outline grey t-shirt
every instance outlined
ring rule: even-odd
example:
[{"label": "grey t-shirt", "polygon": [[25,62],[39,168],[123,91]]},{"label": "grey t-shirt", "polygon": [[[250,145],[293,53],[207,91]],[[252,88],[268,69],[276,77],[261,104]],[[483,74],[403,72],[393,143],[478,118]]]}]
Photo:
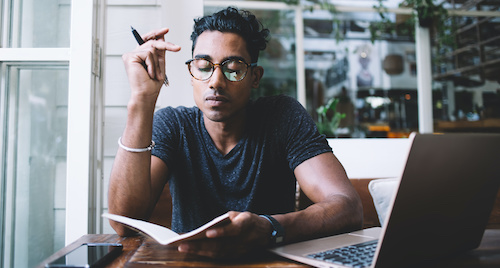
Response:
[{"label": "grey t-shirt", "polygon": [[177,232],[187,232],[198,227],[229,210],[238,211],[248,211],[259,214],[273,214],[293,212],[295,203],[295,178],[293,171],[302,162],[319,154],[332,151],[323,135],[319,134],[311,117],[295,99],[282,95],[278,96],[265,97],[249,103],[247,112],[248,116],[244,135],[237,145],[226,155],[222,155],[215,146],[205,127],[202,112],[196,107],[163,108],[154,114],[153,139],[157,144],[151,153],[164,161],[168,167],[171,174],[169,180],[173,203],[172,229]]}]

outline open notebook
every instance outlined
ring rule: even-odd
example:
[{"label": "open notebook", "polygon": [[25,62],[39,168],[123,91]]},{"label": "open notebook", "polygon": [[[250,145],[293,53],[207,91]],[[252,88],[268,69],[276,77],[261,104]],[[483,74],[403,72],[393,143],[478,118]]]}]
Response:
[{"label": "open notebook", "polygon": [[200,239],[205,238],[204,231],[211,227],[220,226],[226,224],[230,222],[229,216],[227,213],[215,218],[211,221],[200,227],[190,232],[183,234],[179,234],[165,227],[155,224],[141,220],[134,219],[123,216],[105,213],[101,216],[126,225],[130,228],[140,232],[149,236],[155,240],[159,243],[164,245],[176,243],[182,241]]}]

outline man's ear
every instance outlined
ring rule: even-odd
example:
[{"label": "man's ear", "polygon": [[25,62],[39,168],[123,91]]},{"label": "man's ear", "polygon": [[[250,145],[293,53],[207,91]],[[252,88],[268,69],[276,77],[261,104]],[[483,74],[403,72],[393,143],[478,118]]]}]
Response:
[{"label": "man's ear", "polygon": [[258,88],[259,86],[260,81],[264,73],[264,70],[262,66],[256,66],[252,68],[252,87],[254,88]]}]

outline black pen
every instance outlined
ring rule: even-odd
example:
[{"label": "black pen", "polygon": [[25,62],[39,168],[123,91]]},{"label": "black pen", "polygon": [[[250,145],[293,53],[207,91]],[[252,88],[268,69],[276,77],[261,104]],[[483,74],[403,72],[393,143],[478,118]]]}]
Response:
[{"label": "black pen", "polygon": [[[138,44],[141,45],[145,43],[145,42],[141,37],[137,31],[131,26],[132,33]],[[164,84],[165,86],[169,86],[169,82],[166,73],[165,75]],[[145,64],[142,65],[146,68]]]}]

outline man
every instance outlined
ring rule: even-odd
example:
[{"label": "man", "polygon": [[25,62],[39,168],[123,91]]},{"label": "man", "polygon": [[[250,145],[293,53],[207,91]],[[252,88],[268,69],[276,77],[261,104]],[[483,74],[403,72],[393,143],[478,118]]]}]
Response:
[{"label": "man", "polygon": [[[172,230],[179,232],[186,232],[198,227],[215,217],[229,211],[231,223],[223,227],[210,229],[206,233],[207,239],[191,242],[185,242],[178,247],[180,251],[213,257],[239,256],[255,249],[358,229],[362,226],[362,209],[359,197],[347,178],[344,169],[333,154],[324,137],[318,133],[311,118],[299,103],[290,97],[279,96],[249,100],[252,88],[257,88],[264,71],[257,63],[259,51],[265,49],[268,32],[249,12],[228,8],[213,15],[196,20],[191,38],[193,42],[192,52],[193,58],[187,62],[192,78],[193,95],[197,108],[168,107],[154,113],[154,108],[165,74],[165,51],[177,51],[181,48],[163,40],[168,28],[144,35],[146,43],[123,57],[132,91],[128,107],[127,121],[111,174],[109,190],[109,212],[135,218],[148,219],[165,185],[169,181],[173,202]],[[315,204],[302,211],[294,212],[295,188],[296,179],[304,192]],[[110,222],[119,235],[129,235],[127,228],[115,222]]]}]

